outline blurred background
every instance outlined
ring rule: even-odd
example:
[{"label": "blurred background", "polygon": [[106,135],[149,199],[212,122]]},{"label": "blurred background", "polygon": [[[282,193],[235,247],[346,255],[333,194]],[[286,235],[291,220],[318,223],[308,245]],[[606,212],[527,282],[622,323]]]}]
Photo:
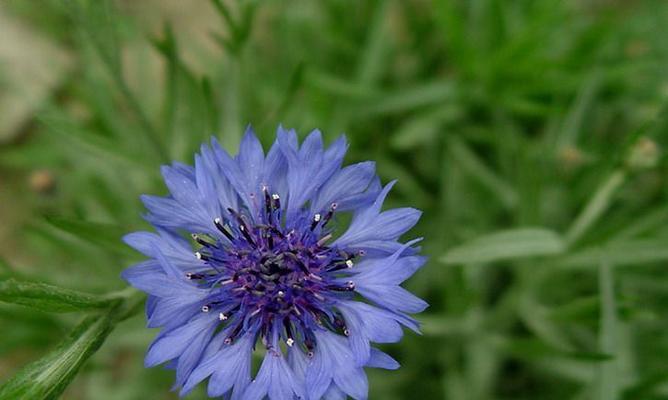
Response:
[{"label": "blurred background", "polygon": [[[165,194],[158,167],[172,159],[190,163],[200,143],[215,134],[229,151],[236,148],[245,125],[250,122],[268,147],[280,122],[303,135],[319,127],[330,141],[344,131],[351,142],[347,163],[375,159],[383,180],[399,179],[387,206],[412,206],[425,210],[424,218],[411,235],[425,237],[424,250],[431,261],[406,285],[432,305],[421,317],[424,336],[408,333],[401,344],[383,347],[402,363],[400,371],[370,371],[371,399],[668,399],[668,158],[668,120],[668,2],[660,0],[381,0],[355,1],[3,0],[0,4],[0,270],[0,308],[0,382],[60,388],[44,398],[56,398],[66,384],[62,399],[172,399],[173,371],[143,368],[144,352],[156,332],[146,329],[142,312],[131,313],[99,328],[100,312],[76,306],[63,309],[15,297],[6,282],[41,282],[102,297],[126,288],[119,271],[142,258],[119,241],[124,233],[145,228],[139,194]],[[202,387],[189,398],[205,399]],[[0,399],[16,396],[0,388]]]}]

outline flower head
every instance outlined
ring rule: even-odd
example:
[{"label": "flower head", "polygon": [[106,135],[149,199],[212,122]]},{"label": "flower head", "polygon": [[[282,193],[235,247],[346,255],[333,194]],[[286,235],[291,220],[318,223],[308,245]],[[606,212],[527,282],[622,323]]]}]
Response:
[{"label": "flower head", "polygon": [[[146,217],[158,233],[138,232],[127,235],[124,241],[151,259],[123,271],[123,277],[133,286],[148,293],[147,314],[149,327],[163,327],[146,355],[146,366],[164,364],[176,370],[176,385],[184,395],[208,377],[209,396],[254,400],[367,398],[368,384],[363,367],[395,369],[400,365],[389,356],[370,345],[400,341],[403,326],[418,331],[418,324],[408,314],[421,312],[428,305],[399,286],[426,262],[417,254],[414,241],[403,244],[398,239],[419,220],[420,212],[410,208],[380,211],[393,182],[382,188],[373,163],[365,162],[341,168],[348,142],[342,137],[325,150],[320,132],[314,131],[299,145],[296,133],[279,128],[276,141],[267,154],[249,127],[235,159],[227,154],[214,139],[195,156],[195,167],[175,163],[161,169],[170,194],[166,197],[142,196],[148,211]],[[252,378],[252,353],[265,353],[257,374]],[[351,223],[343,230],[339,215],[352,213]]]}]

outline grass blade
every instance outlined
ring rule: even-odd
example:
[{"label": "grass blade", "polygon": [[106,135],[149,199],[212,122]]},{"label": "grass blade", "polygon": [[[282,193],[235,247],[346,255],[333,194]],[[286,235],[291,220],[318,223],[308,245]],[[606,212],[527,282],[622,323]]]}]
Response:
[{"label": "grass blade", "polygon": [[[599,338],[599,344],[602,352],[608,354],[617,355],[617,343],[618,321],[616,299],[615,301],[613,270],[608,260],[606,259],[600,263],[599,276],[599,288],[601,296],[601,314]],[[602,363],[599,367],[598,398],[602,400],[616,400],[619,396],[619,389],[618,364],[616,360]]]},{"label": "grass blade", "polygon": [[558,234],[550,230],[539,228],[520,228],[495,233],[477,238],[469,242],[451,249],[440,260],[447,264],[488,263],[503,260],[559,254],[565,250],[565,244]]}]

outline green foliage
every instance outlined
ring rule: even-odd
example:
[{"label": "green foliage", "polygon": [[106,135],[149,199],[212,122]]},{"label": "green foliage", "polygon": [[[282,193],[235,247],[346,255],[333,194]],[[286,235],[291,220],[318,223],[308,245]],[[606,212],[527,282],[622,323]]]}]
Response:
[{"label": "green foliage", "polygon": [[562,239],[554,232],[543,229],[524,228],[494,233],[479,237],[470,242],[448,250],[441,260],[445,263],[452,264],[462,263],[467,264],[496,262],[503,260],[537,256],[548,256],[563,253],[566,247]]},{"label": "green foliage", "polygon": [[[165,194],[158,165],[174,160],[192,163],[192,153],[213,134],[230,150],[236,149],[245,125],[251,122],[267,146],[279,122],[303,133],[319,127],[330,140],[344,130],[351,141],[349,162],[374,159],[383,180],[400,179],[389,202],[424,209],[424,217],[413,235],[421,237],[430,262],[407,285],[431,304],[422,320],[424,336],[407,334],[403,343],[384,348],[402,363],[400,371],[370,373],[371,399],[659,399],[668,396],[665,361],[668,356],[668,288],[667,123],[668,4],[660,0],[614,1],[384,0],[353,2],[336,0],[279,2],[213,0],[190,5],[195,27],[163,14],[163,2],[150,1],[142,13],[124,2],[82,0],[46,1],[37,13],[31,0],[14,0],[7,7],[16,17],[53,38],[77,59],[76,68],[53,97],[44,102],[26,139],[0,149],[0,216],[27,215],[21,226],[11,222],[7,244],[1,244],[0,278],[1,374],[0,398],[56,399],[70,383],[65,399],[169,399],[170,372],[143,370],[141,360],[152,335],[138,315],[137,298],[118,277],[122,269],[141,258],[120,242],[123,233],[145,228],[139,194]],[[42,167],[55,176],[55,191],[29,192],[20,177]],[[69,330],[71,334],[45,357],[39,358]],[[88,313],[77,326],[72,313]],[[202,389],[191,397],[206,398]]]},{"label": "green foliage", "polygon": [[104,308],[109,306],[113,301],[112,297],[107,299],[92,295],[41,283],[23,282],[18,282],[12,279],[9,279],[4,281],[0,281],[0,301],[8,303],[18,304],[35,308],[43,311],[52,312],[62,312],[79,311]]},{"label": "green foliage", "polygon": [[[114,328],[116,324],[135,312],[141,298],[135,295],[134,298],[119,300],[104,313],[90,316],[84,319],[56,349],[43,358],[27,366],[11,379],[0,387],[0,398],[7,399],[55,399],[59,397],[76,375],[88,358],[97,351]],[[72,294],[62,296],[64,301],[72,298]]]}]

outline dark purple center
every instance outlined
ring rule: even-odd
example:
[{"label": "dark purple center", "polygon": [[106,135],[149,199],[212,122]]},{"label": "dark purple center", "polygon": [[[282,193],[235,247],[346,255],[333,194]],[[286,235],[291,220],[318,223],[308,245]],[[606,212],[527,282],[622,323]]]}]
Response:
[{"label": "dark purple center", "polygon": [[307,353],[311,353],[315,344],[313,330],[324,328],[348,335],[347,328],[334,306],[339,299],[352,297],[355,286],[347,277],[356,257],[362,255],[326,245],[333,235],[328,227],[337,207],[334,203],[326,213],[311,215],[305,210],[287,227],[283,221],[279,196],[263,188],[264,203],[254,219],[249,218],[248,210],[240,211],[229,209],[227,215],[213,222],[222,235],[216,236],[193,234],[193,239],[202,246],[196,254],[210,269],[205,271],[186,274],[188,278],[211,291],[202,312],[217,312],[228,344],[246,331],[255,331],[269,348],[273,337],[280,337],[289,347],[299,343]]}]

